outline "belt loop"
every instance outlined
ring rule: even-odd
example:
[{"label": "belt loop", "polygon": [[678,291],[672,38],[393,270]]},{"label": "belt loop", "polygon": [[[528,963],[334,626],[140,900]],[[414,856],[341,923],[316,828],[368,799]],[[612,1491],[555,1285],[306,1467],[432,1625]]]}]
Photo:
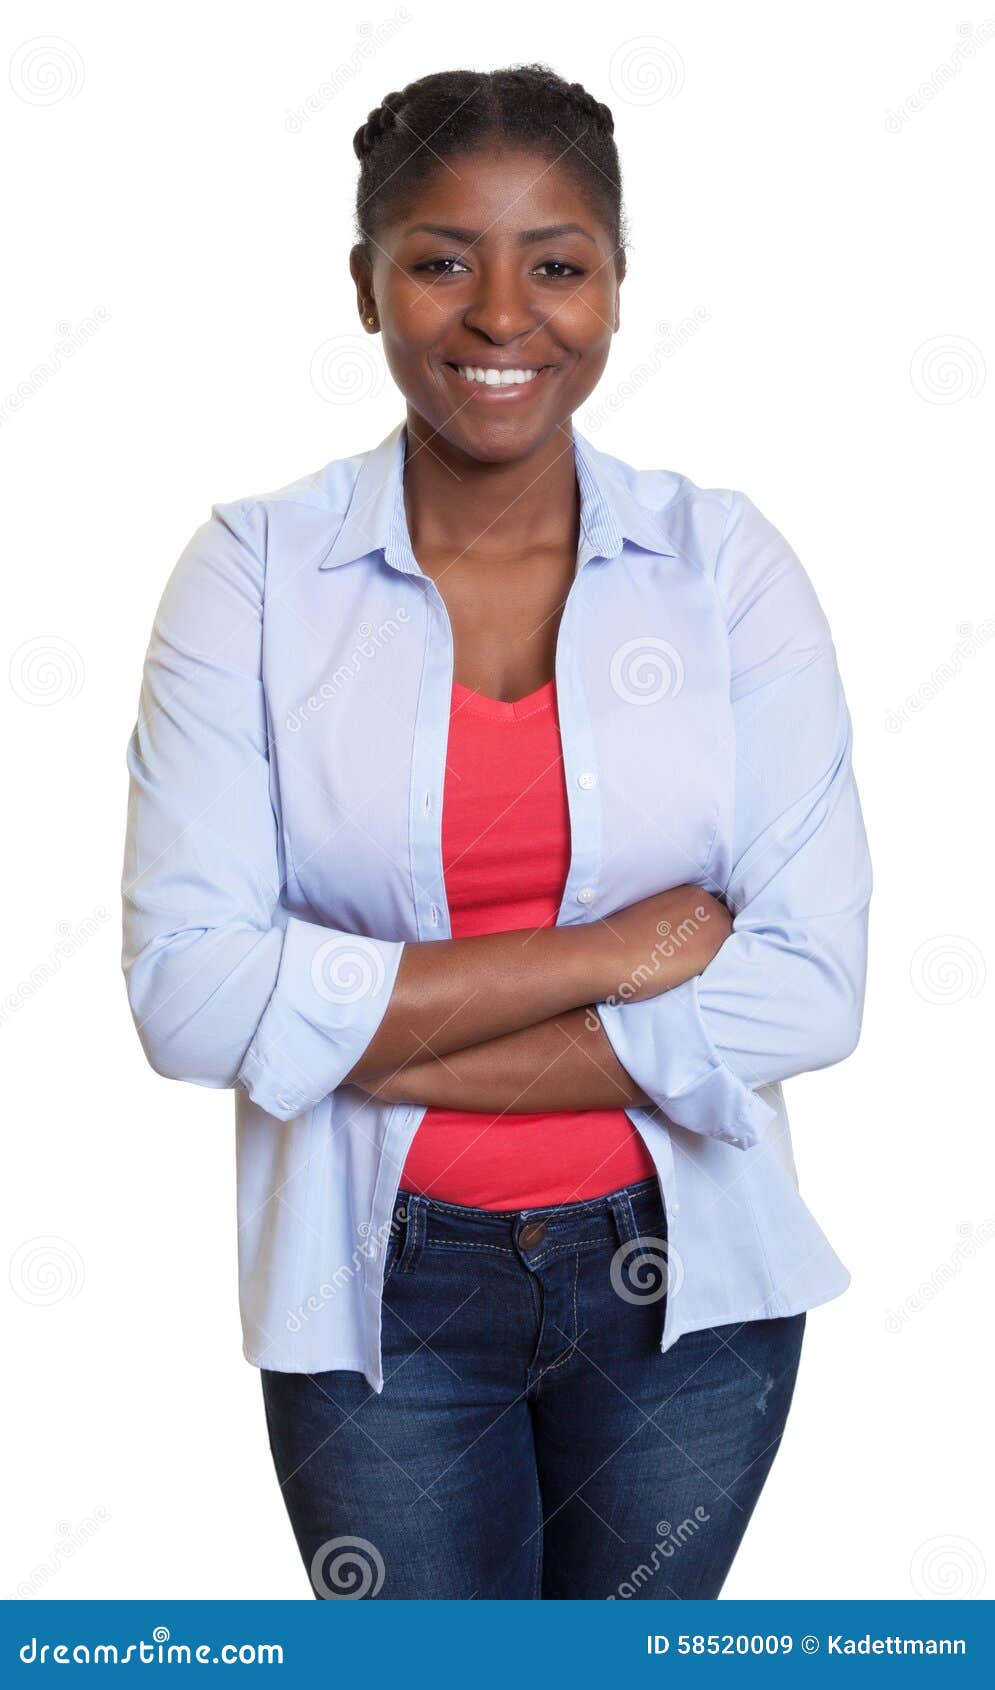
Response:
[{"label": "belt loop", "polygon": [[608,1195],[607,1200],[614,1221],[618,1245],[622,1246],[638,1236],[638,1229],[630,1197],[626,1188]]},{"label": "belt loop", "polygon": [[396,1266],[395,1272],[412,1272],[419,1257],[426,1230],[427,1214],[427,1202],[420,1194],[408,1194],[406,1205],[400,1212],[405,1222],[405,1235]]}]

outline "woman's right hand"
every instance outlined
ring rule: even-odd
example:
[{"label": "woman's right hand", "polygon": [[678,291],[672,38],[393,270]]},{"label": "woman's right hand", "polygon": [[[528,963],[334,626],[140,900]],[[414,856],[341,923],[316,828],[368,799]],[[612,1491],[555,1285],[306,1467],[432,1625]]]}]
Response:
[{"label": "woman's right hand", "polygon": [[629,1002],[655,996],[702,972],[732,931],[732,916],[723,902],[696,884],[683,884],[635,902],[590,925],[595,985],[606,988],[598,992],[598,1001]]},{"label": "woman's right hand", "polygon": [[703,970],[732,928],[726,907],[699,886],[685,884],[648,897],[598,921],[511,931],[447,940],[406,942],[386,1013],[362,1056],[344,1080],[361,1083],[367,1077],[429,1057],[441,1057],[604,1000],[626,1002],[660,994]]}]

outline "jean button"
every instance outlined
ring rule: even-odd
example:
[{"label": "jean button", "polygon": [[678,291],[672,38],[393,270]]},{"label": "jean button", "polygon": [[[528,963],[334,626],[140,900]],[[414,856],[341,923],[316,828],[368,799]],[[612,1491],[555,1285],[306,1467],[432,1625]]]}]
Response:
[{"label": "jean button", "polygon": [[519,1234],[519,1245],[526,1250],[536,1248],[545,1240],[547,1232],[546,1223],[540,1220],[527,1221],[522,1227]]}]

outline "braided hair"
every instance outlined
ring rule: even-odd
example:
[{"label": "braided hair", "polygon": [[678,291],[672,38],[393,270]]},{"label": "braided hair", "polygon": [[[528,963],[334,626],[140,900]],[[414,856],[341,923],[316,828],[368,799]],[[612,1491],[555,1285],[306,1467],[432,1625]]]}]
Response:
[{"label": "braided hair", "polygon": [[429,74],[386,96],[357,131],[352,144],[360,164],[356,201],[356,240],[371,260],[377,233],[394,219],[440,161],[488,145],[515,145],[537,151],[568,173],[610,235],[614,251],[624,248],[621,176],[611,110],[577,82],[568,83],[544,64],[533,63],[484,72],[461,70]]}]

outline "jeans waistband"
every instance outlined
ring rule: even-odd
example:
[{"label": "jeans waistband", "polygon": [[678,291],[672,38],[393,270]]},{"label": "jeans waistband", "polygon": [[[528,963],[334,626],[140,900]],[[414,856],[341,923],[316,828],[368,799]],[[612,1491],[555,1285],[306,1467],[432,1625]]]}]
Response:
[{"label": "jeans waistband", "polygon": [[457,1205],[398,1188],[392,1221],[408,1238],[406,1256],[430,1239],[531,1248],[594,1241],[600,1237],[620,1245],[647,1233],[657,1238],[664,1236],[665,1217],[658,1179],[655,1175],[599,1197],[571,1203],[513,1210],[495,1210]]}]

